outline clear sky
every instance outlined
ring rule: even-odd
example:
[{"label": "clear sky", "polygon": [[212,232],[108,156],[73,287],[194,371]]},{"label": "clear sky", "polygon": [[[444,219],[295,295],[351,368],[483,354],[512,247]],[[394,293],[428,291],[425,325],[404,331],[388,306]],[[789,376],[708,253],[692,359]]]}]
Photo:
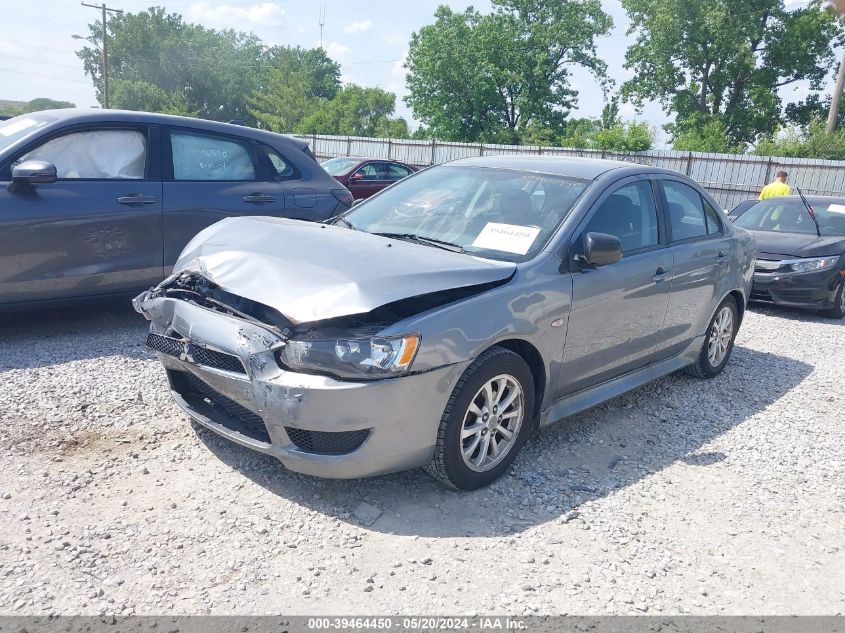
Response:
[{"label": "clear sky", "polygon": [[[87,23],[99,19],[99,13],[73,0],[0,0],[0,99],[27,100],[40,96],[70,101],[84,107],[96,105],[93,88],[74,52],[81,43],[71,38],[73,34],[88,35]],[[322,43],[331,57],[342,64],[342,81],[381,87],[396,93],[400,98],[396,114],[411,119],[410,111],[400,100],[405,94],[403,60],[412,32],[433,21],[433,14],[438,4],[447,4],[458,11],[471,4],[483,12],[490,9],[489,1],[387,0],[369,0],[365,3],[346,0],[324,0],[326,18]],[[232,28],[256,33],[265,43],[316,46],[319,41],[320,1],[262,0],[162,0],[159,4],[171,12],[178,12],[190,21],[216,28]],[[613,16],[615,26],[611,35],[599,39],[599,52],[608,64],[610,76],[620,83],[631,75],[623,67],[628,21],[618,0],[605,0],[602,7]],[[576,72],[572,83],[580,92],[577,116],[598,116],[603,105],[603,96],[595,80],[587,72]],[[622,104],[622,118],[644,120],[656,128],[667,121],[658,104],[648,104],[641,115],[636,115],[630,105]],[[147,0],[107,0],[108,5],[128,11],[140,11],[154,4]],[[786,88],[782,96],[791,101],[807,96],[807,85]],[[805,4],[806,0],[787,0],[787,6]]]}]

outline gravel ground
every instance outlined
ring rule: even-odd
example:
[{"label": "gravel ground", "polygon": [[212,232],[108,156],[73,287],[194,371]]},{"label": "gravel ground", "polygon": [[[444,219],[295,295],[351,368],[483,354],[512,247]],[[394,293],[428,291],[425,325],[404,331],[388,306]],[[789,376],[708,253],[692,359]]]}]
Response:
[{"label": "gravel ground", "polygon": [[673,375],[545,430],[528,444],[508,475],[488,489],[469,493],[448,492],[420,471],[358,481],[324,481],[284,471],[277,462],[224,441],[189,422],[167,396],[163,369],[142,346],[146,323],[122,304],[0,317],[0,614],[253,614],[270,613],[335,614],[507,613],[518,614],[840,614],[845,612],[845,394],[845,324],[797,312],[756,308],[747,314],[729,368],[713,382]]}]

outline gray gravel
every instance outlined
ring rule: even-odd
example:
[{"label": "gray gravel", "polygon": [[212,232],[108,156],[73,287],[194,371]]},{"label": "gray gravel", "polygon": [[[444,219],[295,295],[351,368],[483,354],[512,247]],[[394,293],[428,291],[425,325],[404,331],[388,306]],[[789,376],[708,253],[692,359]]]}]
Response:
[{"label": "gray gravel", "polygon": [[419,471],[359,481],[324,481],[284,471],[277,462],[231,444],[191,424],[168,399],[162,368],[141,345],[147,325],[123,304],[0,317],[0,613],[10,614],[453,613],[841,614],[845,609],[845,394],[845,324],[797,312],[755,308],[747,316],[728,370],[711,382],[674,375],[545,430],[527,446],[508,475],[488,489],[467,494],[447,491]]}]

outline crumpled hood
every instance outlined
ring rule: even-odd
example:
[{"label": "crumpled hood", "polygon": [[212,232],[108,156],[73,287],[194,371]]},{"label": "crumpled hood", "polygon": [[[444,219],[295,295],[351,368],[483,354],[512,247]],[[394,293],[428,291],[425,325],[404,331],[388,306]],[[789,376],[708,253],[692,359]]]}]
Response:
[{"label": "crumpled hood", "polygon": [[398,300],[440,291],[503,281],[511,277],[517,268],[515,264],[484,259],[423,245],[385,238],[347,228],[269,217],[239,217],[224,219],[201,232],[186,246],[175,265],[174,272],[195,272],[228,292],[273,307],[294,323],[303,323],[368,312]]},{"label": "crumpled hood", "polygon": [[819,257],[831,255],[839,255],[845,252],[845,237],[839,236],[820,236],[796,233],[783,233],[768,231],[752,231],[757,245],[758,257],[763,258],[785,256],[798,258],[805,257]]}]

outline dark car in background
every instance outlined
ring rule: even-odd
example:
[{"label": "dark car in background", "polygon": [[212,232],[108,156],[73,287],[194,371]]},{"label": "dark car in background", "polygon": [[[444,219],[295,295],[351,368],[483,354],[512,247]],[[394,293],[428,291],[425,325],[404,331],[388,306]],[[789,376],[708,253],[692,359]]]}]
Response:
[{"label": "dark car in background", "polygon": [[371,159],[356,157],[337,157],[325,161],[320,165],[351,192],[355,200],[365,199],[371,196],[397,181],[408,176],[417,171],[416,167],[400,162],[391,160]]},{"label": "dark car in background", "polygon": [[806,198],[809,210],[799,196],[783,196],[760,201],[741,202],[729,215],[735,224],[752,232],[756,238],[758,252],[751,299],[783,306],[818,310],[833,318],[842,318],[845,314],[845,198],[813,196]]},{"label": "dark car in background", "polygon": [[305,141],[247,127],[174,116],[134,112],[64,109],[22,115],[0,123],[0,305],[133,292],[165,278],[184,247],[200,230],[228,216],[270,216],[319,221],[346,211],[353,203],[352,195],[320,167]]}]

